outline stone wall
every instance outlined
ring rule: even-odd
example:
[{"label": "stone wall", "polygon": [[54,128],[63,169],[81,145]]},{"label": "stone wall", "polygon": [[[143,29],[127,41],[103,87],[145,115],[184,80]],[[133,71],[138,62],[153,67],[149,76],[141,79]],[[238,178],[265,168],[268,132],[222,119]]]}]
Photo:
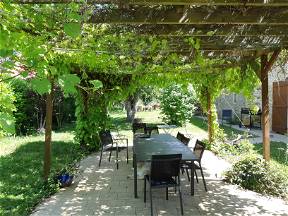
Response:
[{"label": "stone wall", "polygon": [[[248,107],[249,107],[248,101],[247,101],[243,95],[241,95],[233,93],[229,94],[228,93],[224,93],[216,100],[216,104],[218,116],[219,119],[222,119],[222,110],[225,109],[231,109],[234,121],[236,121],[240,119],[241,113],[241,108]],[[283,67],[275,67],[269,74],[268,88],[269,92],[269,98],[270,118],[271,120],[272,112],[272,106],[273,100],[272,96],[273,82],[282,81],[286,79],[288,79],[288,64],[287,64]],[[261,85],[260,87],[256,89],[253,93],[255,99],[252,103],[256,105],[261,109],[262,105],[261,94]],[[272,121],[270,121],[271,125]]]}]

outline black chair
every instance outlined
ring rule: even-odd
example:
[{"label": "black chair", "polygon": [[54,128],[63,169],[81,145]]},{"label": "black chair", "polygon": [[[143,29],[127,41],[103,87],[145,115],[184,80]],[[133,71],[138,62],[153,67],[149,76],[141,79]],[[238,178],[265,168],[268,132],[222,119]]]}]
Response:
[{"label": "black chair", "polygon": [[132,125],[132,130],[134,135],[137,134],[147,134],[147,132],[146,123],[140,123],[134,122]]},{"label": "black chair", "polygon": [[[205,189],[206,193],[207,192],[207,188],[206,183],[203,172],[201,164],[201,160],[205,149],[205,143],[202,142],[197,139],[193,151],[196,157],[197,157],[197,161],[194,162],[194,166],[195,172],[194,172],[196,177],[197,183],[199,183],[197,174],[196,170],[200,170],[203,182]],[[184,164],[187,164],[188,168],[191,168],[191,163],[189,164],[188,162]],[[188,180],[190,181],[189,173],[188,173],[186,169]]]},{"label": "black chair", "polygon": [[188,146],[189,142],[190,142],[190,138],[187,137],[183,134],[179,132],[178,131],[176,138],[180,141],[185,145]]},{"label": "black chair", "polygon": [[[119,147],[118,144],[119,141],[123,141],[125,140],[127,144],[126,150],[127,162],[128,164],[128,139],[126,138],[117,138],[113,139],[111,134],[110,130],[103,130],[105,131],[100,131],[99,134],[101,146],[101,150],[99,163],[99,167],[100,167],[102,159],[103,151],[110,151],[109,156],[109,162],[110,162],[112,151],[116,151],[116,163],[117,169],[119,168],[118,159],[118,154],[123,148],[124,147]],[[116,147],[114,147],[114,144],[116,144]]]},{"label": "black chair", "polygon": [[166,200],[168,200],[168,188],[171,187],[178,187],[179,194],[180,200],[181,213],[183,216],[183,207],[181,189],[179,172],[180,170],[180,164],[182,156],[181,154],[172,154],[170,155],[152,155],[151,167],[150,174],[145,176],[144,179],[144,202],[146,202],[146,181],[149,181],[150,186],[149,190],[150,192],[151,214],[152,216],[153,214],[152,189],[153,188],[166,188]]},{"label": "black chair", "polygon": [[159,130],[157,126],[148,126],[146,123],[146,133],[150,135],[148,136],[151,136],[151,134],[159,134]]},{"label": "black chair", "polygon": [[176,137],[180,142],[181,140],[184,135],[182,133],[178,132],[176,136]]},{"label": "black chair", "polygon": [[183,135],[183,136],[181,140],[181,141],[184,145],[188,146],[189,142],[190,142],[190,138],[187,137]]}]

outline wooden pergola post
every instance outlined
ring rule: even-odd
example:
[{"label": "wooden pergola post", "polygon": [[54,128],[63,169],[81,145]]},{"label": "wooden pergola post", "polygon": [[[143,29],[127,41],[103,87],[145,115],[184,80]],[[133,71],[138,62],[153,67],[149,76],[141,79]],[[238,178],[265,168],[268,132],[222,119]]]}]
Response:
[{"label": "wooden pergola post", "polygon": [[54,83],[53,79],[50,79],[51,87],[51,89],[49,93],[47,93],[46,102],[46,117],[45,134],[45,138],[44,157],[44,180],[47,181],[50,173],[51,165],[51,150],[52,130],[52,124],[53,104],[53,97]]},{"label": "wooden pergola post", "polygon": [[211,101],[211,96],[208,90],[207,91],[207,110],[208,126],[208,139],[209,143],[212,143],[213,141],[213,135],[212,120],[212,116]]},{"label": "wooden pergola post", "polygon": [[263,143],[263,156],[266,161],[270,161],[270,130],[269,109],[269,99],[268,92],[269,94],[268,85],[268,73],[276,60],[281,50],[277,50],[276,52],[275,50],[269,61],[268,60],[267,54],[263,54],[261,57],[261,72],[260,74],[262,94],[262,123]]}]

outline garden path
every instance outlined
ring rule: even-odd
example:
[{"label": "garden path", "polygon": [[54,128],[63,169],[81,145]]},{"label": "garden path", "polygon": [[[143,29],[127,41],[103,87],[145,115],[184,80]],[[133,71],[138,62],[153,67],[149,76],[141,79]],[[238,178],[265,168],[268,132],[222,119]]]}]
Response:
[{"label": "garden path", "polygon": [[[243,131],[245,131],[255,136],[251,138],[249,138],[249,141],[253,144],[261,143],[263,142],[262,137],[262,131],[261,129],[257,129],[251,128],[252,129],[246,128],[239,128],[239,126],[237,125],[232,125],[232,128]],[[279,134],[274,132],[270,131],[270,140],[272,141],[279,142],[283,142],[288,144],[288,136],[286,135]],[[226,125],[229,126],[231,125]]]}]

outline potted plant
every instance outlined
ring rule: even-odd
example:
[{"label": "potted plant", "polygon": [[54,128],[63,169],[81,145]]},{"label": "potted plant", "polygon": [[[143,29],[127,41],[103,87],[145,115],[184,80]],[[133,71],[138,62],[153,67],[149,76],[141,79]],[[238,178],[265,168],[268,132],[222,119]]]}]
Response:
[{"label": "potted plant", "polygon": [[70,186],[72,184],[74,176],[75,169],[73,168],[69,168],[71,169],[64,169],[59,172],[57,176],[57,181],[58,181],[61,188]]}]

